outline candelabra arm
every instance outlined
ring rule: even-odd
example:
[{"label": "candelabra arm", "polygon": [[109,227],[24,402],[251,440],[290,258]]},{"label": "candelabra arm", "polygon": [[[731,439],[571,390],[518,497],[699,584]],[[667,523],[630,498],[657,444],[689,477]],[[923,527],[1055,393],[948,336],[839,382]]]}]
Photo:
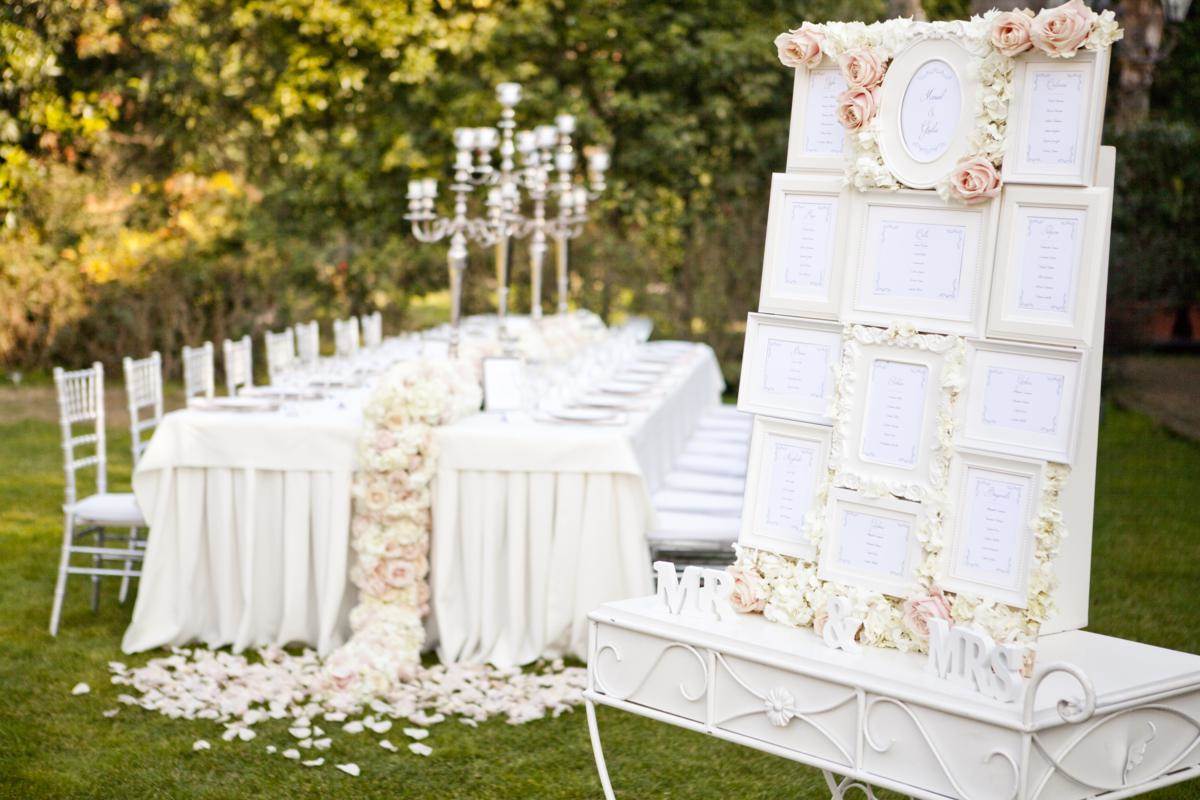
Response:
[{"label": "candelabra arm", "polygon": [[568,310],[569,280],[569,253],[570,239],[565,232],[559,232],[556,236],[556,256],[558,297],[557,310],[559,314],[565,314]]}]

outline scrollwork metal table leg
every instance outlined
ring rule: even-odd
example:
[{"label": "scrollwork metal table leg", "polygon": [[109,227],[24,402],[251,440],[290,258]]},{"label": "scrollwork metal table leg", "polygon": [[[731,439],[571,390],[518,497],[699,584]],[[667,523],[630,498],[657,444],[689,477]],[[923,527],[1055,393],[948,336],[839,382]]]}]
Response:
[{"label": "scrollwork metal table leg", "polygon": [[590,700],[585,700],[586,713],[590,737],[597,769],[606,800],[616,800],[608,773],[602,749],[594,703]]},{"label": "scrollwork metal table leg", "polygon": [[872,787],[864,782],[853,780],[849,777],[840,777],[827,770],[821,770],[828,788],[831,793],[831,800],[844,800],[848,791],[856,788],[860,790],[867,800],[877,800]]}]

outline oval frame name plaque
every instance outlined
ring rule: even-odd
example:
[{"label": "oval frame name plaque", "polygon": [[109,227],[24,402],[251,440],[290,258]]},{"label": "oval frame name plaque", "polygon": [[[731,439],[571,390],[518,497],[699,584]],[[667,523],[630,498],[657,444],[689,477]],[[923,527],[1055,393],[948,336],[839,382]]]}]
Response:
[{"label": "oval frame name plaque", "polygon": [[961,44],[949,39],[927,39],[914,43],[897,55],[886,73],[881,90],[878,142],[884,163],[900,182],[912,188],[925,189],[935,187],[968,152],[980,84],[970,64],[973,57]]}]

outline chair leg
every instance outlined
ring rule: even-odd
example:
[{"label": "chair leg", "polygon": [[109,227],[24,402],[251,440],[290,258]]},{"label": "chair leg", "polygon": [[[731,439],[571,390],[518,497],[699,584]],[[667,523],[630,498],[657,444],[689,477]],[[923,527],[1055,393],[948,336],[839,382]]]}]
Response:
[{"label": "chair leg", "polygon": [[[101,575],[93,575],[91,579],[92,583],[91,600],[91,609],[94,614],[98,612],[100,591]],[[103,549],[106,545],[105,528],[100,528],[97,537],[98,546]],[[93,566],[98,569],[104,564],[99,554],[93,556]]]},{"label": "chair leg", "polygon": [[64,529],[59,568],[55,587],[49,631],[52,637],[57,635],[64,598],[67,579],[68,575],[67,570],[70,560],[70,553],[74,535],[74,521],[72,515],[65,515]]},{"label": "chair leg", "polygon": [[[118,600],[119,604],[124,604],[127,598],[131,579],[128,573],[132,570],[132,560],[128,559],[124,563],[124,569],[126,573],[122,578]],[[138,540],[138,528],[134,527],[129,530],[128,548],[131,553],[135,553],[135,546]]]}]

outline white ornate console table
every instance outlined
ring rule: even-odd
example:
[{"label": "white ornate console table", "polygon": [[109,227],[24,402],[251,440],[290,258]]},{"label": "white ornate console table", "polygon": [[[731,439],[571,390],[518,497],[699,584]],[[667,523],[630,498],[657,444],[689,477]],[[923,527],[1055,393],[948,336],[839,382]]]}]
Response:
[{"label": "white ornate console table", "polygon": [[1040,667],[1027,685],[1023,704],[993,701],[925,672],[925,656],[866,647],[856,655],[829,648],[812,631],[773,624],[754,614],[725,621],[669,615],[657,598],[647,597],[607,604],[590,614],[588,720],[599,775],[608,800],[615,798],[605,764],[595,710],[599,703],[788,758],[823,770],[834,800],[854,785],[873,798],[872,786],[885,787],[916,798],[978,800],[1067,800],[1128,797],[1200,775],[1200,657],[1080,631],[1043,636],[1038,643]]}]

